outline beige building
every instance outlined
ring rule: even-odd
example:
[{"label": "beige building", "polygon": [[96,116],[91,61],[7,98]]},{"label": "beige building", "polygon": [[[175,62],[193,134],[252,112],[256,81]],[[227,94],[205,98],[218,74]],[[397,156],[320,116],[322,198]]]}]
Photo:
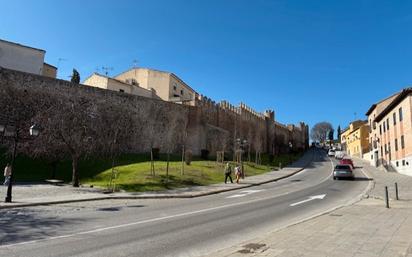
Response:
[{"label": "beige building", "polygon": [[155,90],[156,95],[158,95],[162,100],[179,103],[182,103],[190,105],[194,105],[195,101],[196,92],[188,85],[181,79],[174,74],[169,72],[160,71],[146,68],[133,68],[117,76],[114,78],[130,85],[136,85],[143,88],[150,90]]},{"label": "beige building", "polygon": [[372,126],[369,142],[373,150],[370,153],[370,160],[373,165],[384,167],[389,170],[395,170],[401,173],[412,176],[412,88],[407,88],[371,106],[367,113],[369,122]]},{"label": "beige building", "polygon": [[31,47],[8,41],[0,39],[0,67],[3,67],[9,69],[21,71],[34,74],[46,76],[56,78],[57,68],[44,62],[46,51],[44,50]]},{"label": "beige building", "polygon": [[369,151],[369,127],[366,121],[357,120],[351,123],[348,128],[344,130],[344,131],[341,135],[341,142],[344,142],[344,149],[348,155],[361,158],[363,157],[363,154]]},{"label": "beige building", "polygon": [[42,75],[47,77],[56,78],[57,76],[57,67],[51,65],[46,63],[44,63],[43,66]]},{"label": "beige building", "polygon": [[85,79],[82,84],[94,87],[111,90],[113,91],[122,92],[135,95],[151,98],[160,99],[156,94],[154,90],[150,90],[140,87],[136,84],[129,84],[116,79],[111,78],[97,73],[93,73],[92,75]]},{"label": "beige building", "polygon": [[[368,143],[368,139],[369,133],[366,134],[366,140],[365,137],[365,126],[368,130],[367,122],[361,120],[357,120],[350,123],[350,125],[341,132],[340,138],[342,150],[353,156],[355,152],[357,157],[362,157],[362,154],[366,153],[369,147]],[[360,139],[361,138],[364,140],[360,141]],[[360,135],[362,132],[362,136]]]}]

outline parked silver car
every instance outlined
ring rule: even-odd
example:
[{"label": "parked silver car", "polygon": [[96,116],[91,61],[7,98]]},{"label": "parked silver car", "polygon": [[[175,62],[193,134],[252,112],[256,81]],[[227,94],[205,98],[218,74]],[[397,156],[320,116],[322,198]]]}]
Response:
[{"label": "parked silver car", "polygon": [[354,180],[354,174],[351,165],[347,164],[339,164],[337,165],[336,165],[333,171],[333,180],[342,178]]}]

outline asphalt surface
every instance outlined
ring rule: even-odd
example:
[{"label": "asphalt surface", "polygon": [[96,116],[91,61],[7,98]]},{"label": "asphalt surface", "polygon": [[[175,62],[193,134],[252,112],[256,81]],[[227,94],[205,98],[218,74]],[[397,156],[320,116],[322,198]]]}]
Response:
[{"label": "asphalt surface", "polygon": [[368,180],[358,167],[355,171],[356,181],[332,181],[331,174],[334,160],[329,159],[322,151],[314,152],[314,160],[305,170],[284,180],[251,188],[198,198],[190,199],[140,200],[117,200],[67,204],[6,210],[0,211],[0,256],[30,256],[34,257],[59,256],[201,256],[228,247],[311,217],[352,201],[361,195],[368,186]]}]

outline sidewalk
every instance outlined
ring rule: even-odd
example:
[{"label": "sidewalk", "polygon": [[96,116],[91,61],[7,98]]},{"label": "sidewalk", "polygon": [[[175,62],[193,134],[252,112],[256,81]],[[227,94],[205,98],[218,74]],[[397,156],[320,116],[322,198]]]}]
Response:
[{"label": "sidewalk", "polygon": [[[384,256],[390,257],[399,256],[412,257],[412,177],[407,176],[396,173],[386,173],[371,166],[366,161],[355,159],[355,166],[362,166],[366,173],[374,178],[374,186],[364,199],[352,205],[344,207],[309,220],[263,236],[247,242],[243,242],[237,246],[225,249],[209,256],[219,257],[278,256],[293,257],[297,256],[320,257],[326,256],[333,257],[342,257],[349,256],[361,257]],[[385,208],[383,198],[385,185],[390,186],[390,198],[395,198],[393,188],[394,182],[398,182],[400,197],[400,201],[390,201],[390,209]]]},{"label": "sidewalk", "polygon": [[[57,186],[46,184],[26,184],[22,185],[18,184],[13,186],[13,203],[4,203],[0,198],[0,209],[7,208],[15,208],[20,207],[62,203],[86,201],[113,199],[147,199],[170,198],[192,198],[245,188],[272,182],[291,176],[303,170],[312,161],[314,153],[313,150],[309,150],[303,157],[288,167],[284,168],[279,171],[273,171],[260,175],[247,177],[238,184],[227,184],[223,183],[206,186],[197,186],[186,188],[177,189],[158,192],[136,193],[128,193],[122,192],[118,193],[104,194],[102,189],[85,187],[75,188],[69,185]],[[5,196],[7,188],[3,186],[0,189],[0,196]],[[225,178],[222,173],[222,180]]]}]

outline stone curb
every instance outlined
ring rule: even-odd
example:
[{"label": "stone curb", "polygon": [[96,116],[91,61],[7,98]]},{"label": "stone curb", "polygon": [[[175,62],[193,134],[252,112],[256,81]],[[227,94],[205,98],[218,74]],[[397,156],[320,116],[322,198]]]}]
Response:
[{"label": "stone curb", "polygon": [[304,166],[289,174],[273,179],[266,180],[261,182],[253,183],[243,186],[236,187],[206,192],[191,194],[184,195],[184,194],[155,195],[151,195],[129,196],[110,196],[96,197],[77,199],[60,200],[52,201],[41,202],[31,203],[18,204],[6,206],[0,206],[0,209],[7,209],[27,207],[59,204],[81,202],[89,201],[110,200],[122,200],[153,199],[169,199],[173,198],[177,199],[194,198],[217,194],[237,190],[252,187],[270,183],[278,181],[292,176],[304,170],[312,161],[314,157],[313,153],[310,159]]}]

